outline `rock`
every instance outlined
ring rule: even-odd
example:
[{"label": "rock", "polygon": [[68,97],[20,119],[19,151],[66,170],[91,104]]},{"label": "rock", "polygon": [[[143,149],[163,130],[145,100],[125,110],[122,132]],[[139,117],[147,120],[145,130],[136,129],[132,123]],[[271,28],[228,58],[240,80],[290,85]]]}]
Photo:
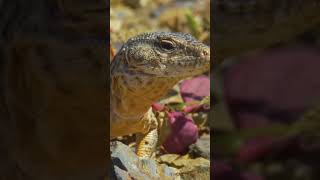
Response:
[{"label": "rock", "polygon": [[195,144],[190,145],[189,150],[190,148],[190,152],[189,153],[193,155],[202,157],[208,159],[210,159],[210,135],[204,135],[200,137]]},{"label": "rock", "polygon": [[154,159],[141,159],[127,146],[120,142],[117,141],[112,143],[111,148],[111,158],[113,165],[113,169],[111,173],[110,179],[119,179],[123,180],[132,179],[142,179],[146,180],[161,179],[176,179],[177,170],[166,165],[157,163]]},{"label": "rock", "polygon": [[130,179],[130,180],[132,179],[129,174],[129,173],[124,170],[120,169],[119,167],[115,166],[114,169],[115,179],[122,180],[126,180]]},{"label": "rock", "polygon": [[147,4],[150,4],[150,0],[124,0],[123,3],[131,7],[132,8],[137,8],[146,7]]},{"label": "rock", "polygon": [[177,167],[179,171],[179,178],[180,178],[184,180],[192,180],[196,179],[203,180],[209,180],[210,178],[210,161],[201,157],[200,158],[192,159],[187,155],[183,156],[181,156],[174,154],[165,154],[167,155],[162,155],[159,159],[160,162],[165,163],[171,166]]},{"label": "rock", "polygon": [[111,152],[112,168],[110,173],[109,179],[114,180],[129,180],[133,179],[154,180],[158,180],[162,179],[169,180],[182,180],[197,179],[201,180],[210,179],[210,161],[207,159],[201,157],[193,159],[190,159],[189,155],[182,156],[175,154],[166,154],[159,157],[157,161],[153,159],[142,159],[136,156],[136,154],[127,146],[120,142],[117,141],[112,143],[111,148]]},{"label": "rock", "polygon": [[180,171],[180,175],[181,179],[186,180],[209,180],[210,178],[210,164],[202,164],[204,165],[200,165],[191,167],[187,166],[187,167],[181,169]]}]

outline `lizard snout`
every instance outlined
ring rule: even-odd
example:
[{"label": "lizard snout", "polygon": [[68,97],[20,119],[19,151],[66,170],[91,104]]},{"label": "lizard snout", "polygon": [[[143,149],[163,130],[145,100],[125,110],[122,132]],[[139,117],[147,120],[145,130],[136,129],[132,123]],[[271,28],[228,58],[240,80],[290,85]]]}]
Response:
[{"label": "lizard snout", "polygon": [[209,56],[210,56],[210,49],[208,48],[204,48],[206,49],[202,50],[200,55],[204,57]]},{"label": "lizard snout", "polygon": [[199,55],[202,63],[203,62],[208,63],[210,60],[210,47],[206,46],[203,46],[199,52]]}]

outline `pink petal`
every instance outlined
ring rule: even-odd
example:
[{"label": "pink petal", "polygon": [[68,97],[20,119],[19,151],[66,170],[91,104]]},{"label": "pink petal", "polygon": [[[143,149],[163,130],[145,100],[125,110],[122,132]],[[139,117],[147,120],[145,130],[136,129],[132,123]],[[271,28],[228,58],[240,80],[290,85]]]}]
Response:
[{"label": "pink petal", "polygon": [[202,97],[209,96],[210,94],[210,81],[209,77],[205,76],[199,76],[192,79],[187,80],[183,81],[183,82],[180,87],[181,95],[182,97],[185,102],[188,102],[196,100],[201,100],[204,98]]},{"label": "pink petal", "polygon": [[164,110],[165,106],[162,104],[158,103],[154,103],[150,106],[152,107],[154,111],[160,111]]},{"label": "pink petal", "polygon": [[196,105],[192,105],[184,107],[183,111],[186,113],[188,113],[195,112],[201,108],[201,105],[199,104],[194,104]]},{"label": "pink petal", "polygon": [[191,117],[185,115],[184,113],[180,112],[171,112],[167,114],[169,118],[168,121],[172,130],[170,135],[168,136],[163,145],[167,152],[171,153],[182,154],[187,152],[188,148],[188,146],[196,142],[196,141],[198,137],[198,129],[196,125],[194,123]]}]

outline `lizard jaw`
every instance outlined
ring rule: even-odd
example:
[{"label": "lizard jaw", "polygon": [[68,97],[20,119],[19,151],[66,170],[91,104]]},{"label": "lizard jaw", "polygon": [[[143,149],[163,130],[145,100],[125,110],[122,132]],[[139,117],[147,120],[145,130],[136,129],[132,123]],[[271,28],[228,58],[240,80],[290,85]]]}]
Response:
[{"label": "lizard jaw", "polygon": [[181,77],[181,78],[193,76],[201,74],[209,70],[210,68],[210,48],[205,46],[205,50],[197,55],[187,56],[179,58],[168,60],[161,63],[160,67],[162,67],[162,68],[158,75],[166,77]]}]

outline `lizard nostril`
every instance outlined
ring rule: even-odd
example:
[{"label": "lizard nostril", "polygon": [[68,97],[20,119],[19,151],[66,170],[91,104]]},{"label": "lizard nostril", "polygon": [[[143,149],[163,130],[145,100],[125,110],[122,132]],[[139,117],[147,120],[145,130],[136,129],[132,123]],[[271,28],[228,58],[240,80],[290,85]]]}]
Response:
[{"label": "lizard nostril", "polygon": [[209,51],[207,50],[203,50],[201,54],[201,55],[206,56],[208,56],[209,55]]}]

